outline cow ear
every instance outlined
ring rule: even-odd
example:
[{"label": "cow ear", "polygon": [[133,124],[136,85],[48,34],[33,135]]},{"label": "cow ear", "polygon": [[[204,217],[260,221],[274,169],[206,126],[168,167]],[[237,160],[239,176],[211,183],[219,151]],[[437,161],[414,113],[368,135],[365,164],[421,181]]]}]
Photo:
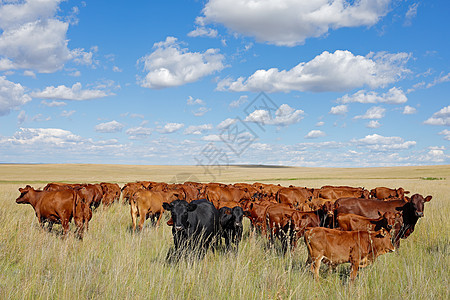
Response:
[{"label": "cow ear", "polygon": [[380,217],[383,216],[380,211],[376,211],[378,212],[378,216]]},{"label": "cow ear", "polygon": [[410,197],[405,196],[405,200],[408,202],[410,202]]},{"label": "cow ear", "polygon": [[191,212],[195,210],[197,208],[197,204],[189,203],[187,207],[187,210]]},{"label": "cow ear", "polygon": [[427,196],[424,200],[424,202],[429,202],[432,198],[432,196],[431,195]]},{"label": "cow ear", "polygon": [[171,211],[172,207],[172,204],[165,202],[163,202],[163,205],[162,205],[165,210]]}]

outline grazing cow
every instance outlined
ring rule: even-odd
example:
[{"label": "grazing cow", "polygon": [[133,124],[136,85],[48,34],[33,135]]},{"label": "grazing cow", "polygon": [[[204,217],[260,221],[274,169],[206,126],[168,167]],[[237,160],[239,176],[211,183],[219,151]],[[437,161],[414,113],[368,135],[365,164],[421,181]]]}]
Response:
[{"label": "grazing cow", "polygon": [[380,217],[376,219],[367,218],[365,217],[353,214],[341,214],[337,216],[337,222],[338,226],[341,230],[348,231],[368,230],[373,231],[377,231],[384,227],[389,233],[396,223],[401,222],[401,213],[395,213],[388,211],[383,214],[379,213]]},{"label": "grazing cow", "polygon": [[220,201],[233,202],[239,202],[242,200],[247,200],[251,199],[250,193],[245,189],[242,190],[238,188],[218,185],[208,185],[205,191],[208,200],[214,204],[217,208]]},{"label": "grazing cow", "polygon": [[392,198],[396,198],[398,199],[405,200],[405,194],[409,194],[410,192],[409,191],[405,191],[403,188],[393,189],[388,188],[384,187],[378,187],[376,188],[371,190],[369,195],[373,198],[379,199],[380,200],[384,200]]},{"label": "grazing cow", "polygon": [[145,184],[144,184],[141,182],[132,182],[124,185],[121,190],[122,194],[123,204],[130,203],[130,200],[134,193],[142,189],[146,189]]},{"label": "grazing cow", "polygon": [[368,199],[369,197],[369,191],[364,189],[365,188],[356,188],[343,186],[335,187],[329,186],[325,186],[318,190],[315,190],[314,193],[315,193],[314,198],[332,199],[336,199],[348,197],[352,197]]},{"label": "grazing cow", "polygon": [[413,232],[418,219],[424,215],[424,203],[428,202],[432,199],[432,195],[425,198],[419,194],[414,194],[410,199],[406,198],[407,202],[400,200],[382,201],[370,199],[345,198],[337,200],[335,203],[335,214],[351,213],[363,216],[369,218],[375,218],[379,217],[378,212],[383,214],[388,211],[393,213],[402,212],[402,223],[399,228],[395,228],[393,235],[394,240],[394,244],[398,249],[400,238],[405,239]]},{"label": "grazing cow", "polygon": [[155,191],[141,189],[135,192],[131,198],[130,203],[130,208],[132,220],[132,227],[134,232],[136,229],[136,225],[137,217],[140,216],[139,225],[139,230],[142,230],[144,223],[147,218],[151,218],[153,223],[157,217],[156,226],[159,226],[164,210],[163,205],[164,202],[171,202],[180,198],[179,192],[174,190],[165,192],[153,192]]},{"label": "grazing cow", "polygon": [[304,235],[304,239],[308,252],[308,258],[307,263],[311,263],[311,269],[317,281],[319,278],[319,272],[321,261],[326,258],[326,263],[334,267],[340,264],[349,262],[351,266],[350,280],[353,281],[357,275],[358,269],[366,266],[370,264],[380,255],[393,251],[395,249],[392,243],[390,234],[384,229],[375,232],[367,231],[344,231],[319,227],[307,229]]},{"label": "grazing cow", "polygon": [[[184,200],[176,200],[170,203],[164,202],[162,207],[166,210],[171,212],[171,217],[173,221],[172,231],[174,242],[176,258],[178,258],[180,251],[185,249],[190,251],[198,250],[200,255],[204,255],[213,242],[217,242],[217,236],[219,233],[220,224],[219,223],[219,213],[212,203],[204,199],[196,200],[189,203]],[[171,253],[169,252],[167,257],[171,258]]]},{"label": "grazing cow", "polygon": [[313,193],[309,189],[305,188],[290,187],[288,188],[283,188],[279,190],[278,191],[276,199],[277,199],[277,202],[285,204],[289,204],[290,206],[294,208],[298,208],[303,204],[307,203],[308,200],[313,197]]},{"label": "grazing cow", "polygon": [[244,213],[242,208],[238,206],[232,208],[226,207],[219,208],[220,228],[221,236],[225,239],[225,243],[227,250],[231,250],[231,242],[235,245],[236,252],[242,238],[243,228],[243,224],[242,224]]},{"label": "grazing cow", "polygon": [[273,202],[269,201],[262,201],[257,203],[251,202],[246,202],[243,208],[244,210],[244,216],[248,217],[251,223],[251,229],[252,233],[255,230],[260,232],[265,225],[264,225],[266,221],[266,217],[265,213],[268,206],[274,204]]},{"label": "grazing cow", "polygon": [[117,184],[102,182],[100,185],[102,189],[103,194],[102,203],[104,206],[108,206],[115,202],[116,201],[118,202],[120,197],[121,191],[121,190],[118,184]]},{"label": "grazing cow", "polygon": [[84,231],[89,221],[89,215],[86,215],[87,211],[91,209],[78,197],[77,191],[70,189],[64,189],[57,191],[42,191],[33,189],[29,184],[24,188],[19,188],[20,196],[16,199],[16,203],[21,204],[29,204],[34,208],[36,216],[41,226],[44,227],[44,223],[48,223],[48,230],[51,231],[53,224],[61,224],[63,228],[63,236],[65,237],[69,230],[69,224],[73,218],[77,227],[76,234],[82,240]]}]

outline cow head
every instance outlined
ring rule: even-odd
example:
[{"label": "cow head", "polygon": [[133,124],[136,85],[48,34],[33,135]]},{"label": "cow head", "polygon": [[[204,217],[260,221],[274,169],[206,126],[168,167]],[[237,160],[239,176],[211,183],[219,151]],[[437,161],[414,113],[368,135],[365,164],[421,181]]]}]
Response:
[{"label": "cow head", "polygon": [[28,185],[24,188],[19,188],[20,196],[16,199],[16,203],[21,204],[31,203],[30,202],[30,198],[29,191],[34,189],[29,185]]},{"label": "cow head", "polygon": [[381,255],[390,252],[394,252],[395,248],[391,241],[391,236],[388,231],[383,228],[378,231],[371,233],[372,240],[374,247],[373,247],[376,252],[376,256]]},{"label": "cow head", "polygon": [[197,208],[197,204],[189,203],[184,200],[176,200],[170,203],[164,202],[163,207],[164,209],[171,212],[171,216],[173,221],[173,229],[177,232],[184,231],[189,227],[188,218],[188,212],[192,212]]},{"label": "cow head", "polygon": [[419,194],[415,194],[410,198],[409,203],[413,206],[415,213],[416,217],[420,217],[419,218],[424,216],[424,204],[425,202],[429,202],[432,198],[432,196],[428,196],[425,198],[423,198],[423,196]]},{"label": "cow head", "polygon": [[362,189],[361,198],[368,199],[369,199],[370,193],[369,191],[363,188]]}]

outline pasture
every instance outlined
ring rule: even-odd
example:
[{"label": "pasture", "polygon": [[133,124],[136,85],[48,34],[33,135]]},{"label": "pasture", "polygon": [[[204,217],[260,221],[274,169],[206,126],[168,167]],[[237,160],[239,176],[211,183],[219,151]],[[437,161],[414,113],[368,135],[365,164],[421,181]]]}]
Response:
[{"label": "pasture", "polygon": [[[213,180],[202,167],[186,166],[67,165],[0,165],[0,299],[39,299],[43,298],[64,299],[94,298],[145,299],[399,299],[449,299],[450,273],[450,209],[448,198],[450,191],[450,166],[434,166],[356,169],[243,166],[223,167]],[[130,206],[117,203],[106,209],[101,206],[95,211],[84,240],[80,241],[72,235],[63,240],[58,234],[62,227],[55,225],[53,233],[44,232],[39,226],[31,205],[16,205],[15,200],[19,195],[18,188],[30,184],[37,189],[52,181],[75,183],[98,183],[104,181],[122,184],[137,180],[146,180],[170,182],[190,180],[204,182],[214,181],[223,183],[258,182],[311,187],[326,185],[346,185],[370,189],[378,186],[403,187],[413,194],[432,195],[433,199],[425,205],[424,218],[420,219],[413,234],[401,243],[400,250],[378,257],[374,264],[361,270],[353,285],[348,284],[348,264],[341,265],[336,273],[328,274],[324,267],[319,282],[315,282],[312,275],[304,265],[308,254],[302,240],[295,251],[284,256],[276,249],[268,249],[266,240],[258,236],[249,236],[249,219],[244,220],[244,238],[237,254],[222,251],[208,252],[205,259],[197,261],[182,260],[177,264],[166,263],[165,257],[173,243],[171,231],[165,220],[159,228],[153,228],[147,220],[143,232],[132,234],[131,229]]]}]

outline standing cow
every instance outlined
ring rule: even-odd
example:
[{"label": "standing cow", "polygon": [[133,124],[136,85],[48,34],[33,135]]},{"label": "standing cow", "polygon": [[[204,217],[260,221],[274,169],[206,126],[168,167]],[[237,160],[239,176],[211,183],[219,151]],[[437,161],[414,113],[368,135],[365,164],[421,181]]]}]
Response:
[{"label": "standing cow", "polygon": [[[204,199],[193,201],[189,203],[184,200],[176,200],[170,203],[164,202],[162,207],[166,210],[171,212],[171,216],[173,223],[172,228],[175,250],[174,256],[177,260],[183,251],[192,252],[196,252],[199,256],[203,256],[212,243],[216,243],[217,236],[219,232],[219,213],[212,203]],[[169,250],[168,257],[170,260],[173,256]]]},{"label": "standing cow", "polygon": [[227,250],[231,249],[232,242],[235,246],[235,250],[237,251],[240,242],[242,238],[243,228],[243,224],[242,224],[244,213],[243,208],[236,206],[232,208],[227,207],[223,207],[219,209],[220,223],[220,230],[221,236],[225,239],[225,243]]},{"label": "standing cow", "polygon": [[63,228],[63,235],[66,236],[69,230],[69,224],[73,218],[77,227],[76,234],[82,240],[84,230],[87,226],[89,219],[89,215],[90,209],[88,205],[82,201],[75,190],[69,189],[65,189],[57,191],[45,191],[35,190],[30,186],[28,185],[24,188],[19,188],[20,196],[16,199],[16,203],[21,204],[29,204],[34,208],[36,216],[41,226],[44,227],[44,223],[48,223],[48,229],[51,231],[53,224],[61,224]]}]

